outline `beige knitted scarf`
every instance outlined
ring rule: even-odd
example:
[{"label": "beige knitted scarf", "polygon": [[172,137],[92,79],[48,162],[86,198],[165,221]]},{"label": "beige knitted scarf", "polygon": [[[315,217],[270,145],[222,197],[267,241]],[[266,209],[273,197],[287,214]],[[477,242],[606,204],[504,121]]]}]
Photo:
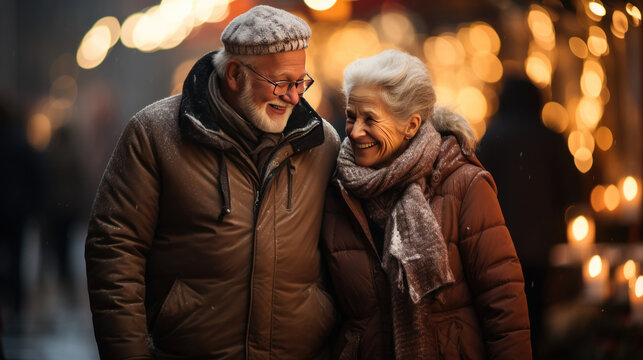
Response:
[{"label": "beige knitted scarf", "polygon": [[367,214],[372,220],[385,229],[382,265],[390,281],[392,296],[397,291],[406,294],[406,287],[411,300],[416,304],[427,294],[454,282],[454,277],[449,266],[446,246],[440,226],[429,204],[426,178],[431,171],[439,153],[442,141],[441,136],[429,121],[424,120],[418,132],[405,151],[396,158],[386,167],[379,169],[366,168],[356,164],[353,152],[348,137],[343,141],[338,158],[338,179],[346,189],[362,200]]}]

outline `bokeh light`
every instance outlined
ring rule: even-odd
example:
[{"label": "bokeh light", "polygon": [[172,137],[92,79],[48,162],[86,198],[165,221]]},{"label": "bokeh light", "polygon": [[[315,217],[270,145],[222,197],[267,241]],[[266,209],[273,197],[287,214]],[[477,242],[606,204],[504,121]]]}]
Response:
[{"label": "bokeh light", "polygon": [[602,265],[602,260],[600,256],[598,255],[593,255],[589,262],[588,268],[590,277],[594,278],[598,276],[602,271],[603,266]]},{"label": "bokeh light", "polygon": [[502,78],[503,72],[503,68],[502,64],[498,58],[494,54],[482,52],[474,55],[471,61],[472,69],[473,73],[480,79],[488,83],[493,83],[497,82]]},{"label": "bokeh light", "polygon": [[641,21],[641,12],[639,8],[631,3],[627,3],[626,6],[626,11],[632,18],[635,25],[635,26],[639,26],[639,25]]},{"label": "bokeh light", "polygon": [[460,110],[466,119],[473,124],[478,123],[483,121],[487,112],[487,102],[482,92],[477,88],[469,86],[464,88],[459,91],[456,97],[456,101]]},{"label": "bokeh light", "polygon": [[594,135],[596,144],[600,150],[606,151],[610,149],[613,143],[613,136],[611,131],[608,127],[602,126],[597,128]]},{"label": "bokeh light", "polygon": [[304,0],[304,3],[309,7],[314,10],[320,11],[324,11],[329,9],[338,1],[336,0]]},{"label": "bokeh light", "polygon": [[88,69],[94,68],[102,63],[108,52],[111,46],[111,31],[106,25],[99,25],[94,27],[84,36],[78,49],[76,58],[78,64],[81,68]]},{"label": "bokeh light", "polygon": [[600,56],[604,55],[608,53],[608,47],[607,38],[605,33],[600,27],[596,26],[590,26],[589,30],[589,34],[588,38],[587,43],[588,48],[591,54],[595,56]]},{"label": "bokeh light", "polygon": [[577,108],[576,117],[581,122],[577,125],[580,125],[580,123],[591,130],[595,129],[603,114],[603,106],[598,99],[589,97],[583,97],[580,101]]},{"label": "bokeh light", "polygon": [[571,37],[569,40],[569,46],[571,51],[575,56],[579,58],[584,59],[588,56],[588,51],[586,43],[580,38],[578,37]]},{"label": "bokeh light", "polygon": [[574,163],[578,170],[582,173],[586,173],[592,168],[593,162],[592,152],[588,149],[584,147],[580,147],[574,154]]},{"label": "bokeh light", "polygon": [[551,62],[547,56],[541,52],[533,51],[525,61],[525,70],[528,76],[533,83],[541,88],[549,85],[551,81],[552,67]]},{"label": "bokeh light", "polygon": [[607,187],[604,194],[604,200],[607,210],[612,211],[616,209],[619,206],[620,202],[620,194],[618,188],[614,185],[612,184]]},{"label": "bokeh light", "polygon": [[612,15],[612,23],[610,26],[611,31],[614,36],[618,38],[623,39],[629,27],[627,16],[621,11],[615,10]]},{"label": "bokeh light", "polygon": [[31,147],[38,151],[44,151],[48,146],[50,142],[52,133],[52,126],[49,117],[41,113],[35,113],[28,119],[26,133],[27,140]]},{"label": "bokeh light", "polygon": [[605,187],[601,185],[596,185],[593,189],[590,195],[590,199],[591,205],[594,211],[597,212],[601,211],[606,208],[605,203]]},{"label": "bokeh light", "polygon": [[559,133],[563,133],[567,128],[569,124],[569,119],[567,111],[561,104],[552,101],[547,103],[544,105],[541,113],[541,117],[544,124],[546,126],[552,130]]},{"label": "bokeh light", "polygon": [[638,184],[635,178],[631,176],[629,176],[624,179],[622,187],[622,192],[624,197],[627,201],[631,201],[637,196],[638,192]]},{"label": "bokeh light", "polygon": [[633,278],[637,275],[636,273],[637,267],[635,262],[631,259],[630,259],[625,262],[625,263],[623,267],[623,275],[626,280],[629,280]]},{"label": "bokeh light", "polygon": [[606,15],[606,10],[602,3],[601,2],[596,0],[591,0],[588,5],[591,12],[600,17],[602,17]]}]

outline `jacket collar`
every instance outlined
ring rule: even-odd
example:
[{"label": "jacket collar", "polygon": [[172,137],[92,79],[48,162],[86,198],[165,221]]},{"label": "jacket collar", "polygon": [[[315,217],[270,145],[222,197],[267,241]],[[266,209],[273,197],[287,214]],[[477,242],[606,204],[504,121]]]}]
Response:
[{"label": "jacket collar", "polygon": [[[197,61],[184,81],[178,120],[182,133],[197,142],[223,150],[233,148],[232,140],[221,130],[218,120],[213,113],[209,104],[210,98],[208,90],[210,74],[215,70],[212,61],[216,51],[207,54]],[[324,137],[322,119],[308,103],[302,97],[296,106],[295,106],[284,130],[286,141],[290,142],[295,153],[306,151],[323,143]]]}]

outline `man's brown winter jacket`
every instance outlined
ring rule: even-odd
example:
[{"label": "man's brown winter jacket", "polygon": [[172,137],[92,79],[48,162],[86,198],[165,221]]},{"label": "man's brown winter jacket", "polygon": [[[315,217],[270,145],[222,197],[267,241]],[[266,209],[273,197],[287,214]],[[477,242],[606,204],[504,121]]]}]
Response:
[{"label": "man's brown winter jacket", "polygon": [[110,161],[98,191],[91,217],[86,247],[87,275],[96,337],[101,357],[106,359],[187,358],[212,359],[312,359],[322,353],[335,320],[335,309],[321,283],[318,244],[325,191],[338,154],[339,140],[335,131],[302,99],[295,108],[284,132],[285,140],[274,149],[264,169],[259,169],[232,139],[220,130],[207,102],[208,79],[213,70],[210,54],[199,60],[187,77],[182,94],[162,100],[143,109],[128,124]]},{"label": "man's brown winter jacket", "polygon": [[[447,246],[449,262],[456,283],[425,297],[417,304],[409,303],[415,314],[428,314],[428,322],[423,325],[432,336],[423,340],[424,352],[420,354],[420,359],[531,359],[529,323],[521,268],[497,201],[495,183],[473,155],[465,156],[454,136],[445,136],[443,142],[441,152],[427,181],[431,207],[441,227]],[[327,196],[323,229],[323,240],[333,286],[343,321],[334,351],[334,358],[347,359],[394,359],[390,287],[373,240],[366,215],[359,201],[338,183],[330,188]]]}]

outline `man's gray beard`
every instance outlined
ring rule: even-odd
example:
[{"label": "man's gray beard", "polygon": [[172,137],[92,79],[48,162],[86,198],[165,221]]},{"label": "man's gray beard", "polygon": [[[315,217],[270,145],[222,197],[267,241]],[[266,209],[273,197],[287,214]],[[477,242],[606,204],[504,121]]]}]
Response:
[{"label": "man's gray beard", "polygon": [[[284,129],[287,123],[287,120],[292,112],[292,106],[287,110],[285,118],[286,120],[281,123],[273,120],[253,102],[252,95],[253,90],[251,85],[251,81],[247,73],[245,74],[244,86],[240,95],[240,105],[245,116],[252,124],[260,130],[269,133],[281,133]],[[265,106],[270,106],[266,104]]]}]

